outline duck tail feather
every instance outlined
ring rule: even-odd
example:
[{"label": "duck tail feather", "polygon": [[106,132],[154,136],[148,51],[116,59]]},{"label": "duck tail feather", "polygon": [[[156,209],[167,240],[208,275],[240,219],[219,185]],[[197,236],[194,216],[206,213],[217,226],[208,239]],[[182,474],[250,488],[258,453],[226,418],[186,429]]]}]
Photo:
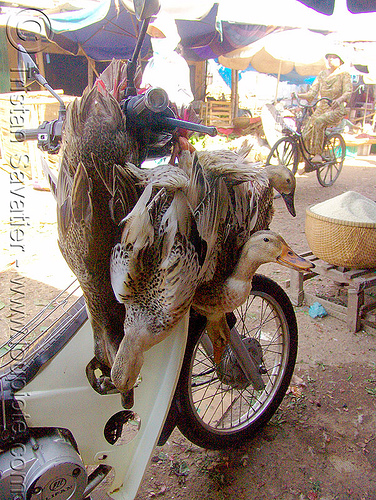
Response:
[{"label": "duck tail feather", "polygon": [[91,161],[94,167],[95,172],[97,173],[103,185],[110,194],[112,194],[112,187],[109,178],[107,180],[104,176],[101,167],[100,169],[99,161],[93,153],[90,153]]},{"label": "duck tail feather", "polygon": [[246,138],[241,145],[236,151],[237,154],[244,159],[246,158],[252,149],[253,148],[253,144],[250,144],[248,140]]},{"label": "duck tail feather", "polygon": [[127,65],[124,61],[120,60],[112,59],[111,63],[107,67],[99,76],[94,84],[98,89],[101,93],[104,90],[110,92],[113,97],[119,102],[122,98],[122,94],[127,84]]},{"label": "duck tail feather", "polygon": [[254,189],[252,185],[250,188],[250,221],[249,226],[251,231],[255,226],[256,225],[259,213],[259,208],[258,206],[257,197]]},{"label": "duck tail feather", "polygon": [[[86,89],[85,90],[80,100],[74,100],[74,112],[72,115],[72,125],[76,127],[79,126],[81,131],[83,126],[87,121],[88,119],[93,113],[93,108],[95,104],[98,93],[97,89],[95,87],[90,90]],[[73,129],[73,133],[77,131]]]},{"label": "duck tail feather", "polygon": [[200,208],[198,206],[207,203],[211,193],[211,189],[208,181],[204,173],[204,171],[198,157],[197,152],[195,152],[191,158],[191,164],[190,179],[187,192],[189,201],[193,210],[195,211]]},{"label": "duck tail feather", "polygon": [[259,164],[250,163],[241,156],[234,152],[229,150],[220,150],[218,151],[202,151],[198,152],[198,157],[203,166],[205,172],[207,172],[207,176],[216,178],[223,177],[228,185],[236,185],[244,182],[251,181],[255,178],[258,172],[257,165]]},{"label": "duck tail feather", "polygon": [[178,167],[183,170],[188,177],[192,176],[191,175],[192,169],[192,155],[190,151],[188,150],[182,150],[179,156]]},{"label": "duck tail feather", "polygon": [[63,129],[63,137],[64,143],[69,143],[76,137],[81,137],[84,130],[84,125],[93,112],[92,109],[95,103],[95,97],[97,94],[97,88],[92,88],[91,90],[87,87],[80,98],[75,98],[72,102],[68,104]]},{"label": "duck tail feather", "polygon": [[64,143],[69,143],[72,137],[75,137],[75,134],[80,135],[82,131],[80,116],[79,109],[80,101],[78,97],[68,104],[66,112],[66,116],[63,127],[63,139]]},{"label": "duck tail feather", "polygon": [[87,171],[82,162],[80,163],[76,171],[73,182],[72,197],[72,213],[75,220],[78,223],[83,220],[86,224],[90,224],[93,218],[92,195],[92,182],[88,175]]},{"label": "duck tail feather", "polygon": [[118,224],[124,219],[133,208],[137,202],[139,193],[136,184],[136,180],[132,172],[128,168],[128,163],[125,168],[119,165],[114,165],[112,171],[112,187],[111,198],[109,202],[110,213],[113,221]]},{"label": "duck tail feather", "polygon": [[129,243],[133,245],[135,250],[142,248],[143,246],[152,244],[154,240],[154,230],[151,221],[148,208],[148,204],[152,195],[152,189],[153,187],[150,183],[145,189],[131,212],[123,219],[124,227],[121,238],[123,246],[125,246]]}]

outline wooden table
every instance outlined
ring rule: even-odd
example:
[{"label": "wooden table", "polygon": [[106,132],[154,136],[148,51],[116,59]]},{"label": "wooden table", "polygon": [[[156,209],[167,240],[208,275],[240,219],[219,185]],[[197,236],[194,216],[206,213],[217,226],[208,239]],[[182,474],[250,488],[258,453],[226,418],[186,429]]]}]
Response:
[{"label": "wooden table", "polygon": [[[316,301],[322,304],[328,313],[346,322],[350,332],[356,332],[361,329],[363,321],[368,321],[363,317],[368,313],[376,308],[376,300],[366,305],[364,302],[364,293],[366,289],[376,286],[376,269],[354,269],[342,268],[325,262],[315,256],[310,250],[301,254],[301,256],[315,264],[315,268],[309,272],[303,273],[293,270],[290,271],[290,281],[288,282],[290,298],[293,304],[299,306],[303,304],[304,299],[309,306]],[[313,278],[316,276],[322,276],[328,278],[334,282],[344,284],[348,286],[347,295],[347,306],[342,306],[304,291],[304,282],[309,279]],[[371,324],[371,328],[376,328],[376,324]]]}]

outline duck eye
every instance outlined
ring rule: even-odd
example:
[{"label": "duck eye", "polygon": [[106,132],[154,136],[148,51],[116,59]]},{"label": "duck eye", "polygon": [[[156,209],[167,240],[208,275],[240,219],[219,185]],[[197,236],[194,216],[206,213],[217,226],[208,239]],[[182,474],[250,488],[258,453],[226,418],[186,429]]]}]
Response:
[{"label": "duck eye", "polygon": [[265,237],[264,238],[264,242],[269,242],[269,238]]}]

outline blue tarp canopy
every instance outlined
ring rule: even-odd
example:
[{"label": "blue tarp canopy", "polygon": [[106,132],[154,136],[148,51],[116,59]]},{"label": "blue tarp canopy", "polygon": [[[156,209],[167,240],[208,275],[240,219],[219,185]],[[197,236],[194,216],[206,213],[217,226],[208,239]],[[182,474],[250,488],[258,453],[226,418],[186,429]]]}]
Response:
[{"label": "blue tarp canopy", "polygon": [[[74,54],[78,53],[81,46],[85,54],[95,60],[130,59],[136,42],[141,23],[120,2],[118,11],[113,0],[107,0],[98,4],[95,8],[53,15],[49,16],[51,30],[49,38],[64,49]],[[147,36],[140,55],[145,56],[151,48],[150,37]]]},{"label": "blue tarp canopy", "polygon": [[[119,1],[118,10],[113,0],[107,0],[98,4],[95,8],[53,15],[49,16],[50,24],[50,34],[49,38],[64,49],[74,54],[78,54],[80,46],[85,54],[95,60],[130,59],[141,24]],[[190,60],[203,60],[214,58],[240,47],[247,45],[272,32],[275,28],[269,26],[231,23],[224,21],[217,23],[218,4],[214,2],[211,9],[205,17],[197,21],[193,20],[176,19],[177,28],[180,35],[185,57]],[[142,49],[141,56],[145,57],[151,49],[150,38],[147,34]]]},{"label": "blue tarp canopy", "polygon": [[[290,84],[298,85],[307,84],[312,84],[316,76],[302,76],[298,74],[294,69],[289,73],[284,75],[280,75],[280,81],[284,81]],[[226,84],[231,88],[231,72],[232,70],[224,66],[220,66],[218,71],[220,75]],[[238,72],[239,76],[239,82],[242,78],[243,74],[249,71],[257,72],[250,65],[246,70],[242,70]],[[277,74],[270,73],[270,75],[277,77]]]},{"label": "blue tarp canopy", "polygon": [[[208,14],[199,20],[175,19],[186,59],[193,60],[204,60],[214,58],[250,44],[274,31],[283,29],[290,24],[283,24],[280,18],[278,26],[269,24],[277,21],[272,10],[267,10],[260,16],[261,7],[253,10],[252,6],[257,0],[250,0],[245,4],[237,0],[222,0],[220,5],[214,1]],[[96,60],[130,59],[141,24],[120,1],[117,9],[114,0],[106,0],[100,2],[93,8],[53,15],[49,15],[50,25],[50,39],[73,54],[77,54],[81,48],[86,55]],[[293,12],[299,12],[298,6],[303,7],[303,3],[321,12],[324,3],[334,4],[332,0],[266,0],[262,6],[265,11],[266,4],[283,6],[285,2],[291,6]],[[144,58],[151,49],[150,39],[147,34],[141,54]],[[329,20],[332,16],[318,14],[308,7],[306,14],[313,13],[322,20]],[[361,3],[369,5],[366,11],[375,11],[375,2],[367,1]],[[356,15],[349,13],[354,25]],[[373,14],[359,14],[371,18]],[[223,17],[225,13],[232,22]],[[251,24],[253,20],[261,24]],[[338,4],[346,0],[337,0]],[[209,1],[206,9],[210,9]],[[223,13],[224,5],[228,5]]]}]

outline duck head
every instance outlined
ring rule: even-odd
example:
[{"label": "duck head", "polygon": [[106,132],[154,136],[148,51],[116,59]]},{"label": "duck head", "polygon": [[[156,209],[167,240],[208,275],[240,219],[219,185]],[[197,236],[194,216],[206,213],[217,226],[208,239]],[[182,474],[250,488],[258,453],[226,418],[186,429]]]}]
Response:
[{"label": "duck head", "polygon": [[121,393],[125,393],[132,389],[136,383],[139,374],[143,365],[144,359],[143,353],[144,351],[144,334],[138,327],[134,326],[135,327],[125,328],[124,332],[124,336],[121,342],[111,369],[111,379],[115,386]]},{"label": "duck head", "polygon": [[285,202],[287,208],[291,215],[295,218],[296,214],[294,204],[294,197],[296,185],[296,180],[294,174],[286,166],[282,165],[267,165],[264,169],[269,179],[270,185],[279,193],[280,193]]},{"label": "duck head", "polygon": [[275,262],[287,267],[300,271],[306,271],[314,267],[313,263],[301,257],[295,252],[290,247],[281,236],[269,230],[255,232],[249,239],[244,246],[242,253],[242,257],[244,257],[250,270],[252,276],[259,266],[263,264]]}]

